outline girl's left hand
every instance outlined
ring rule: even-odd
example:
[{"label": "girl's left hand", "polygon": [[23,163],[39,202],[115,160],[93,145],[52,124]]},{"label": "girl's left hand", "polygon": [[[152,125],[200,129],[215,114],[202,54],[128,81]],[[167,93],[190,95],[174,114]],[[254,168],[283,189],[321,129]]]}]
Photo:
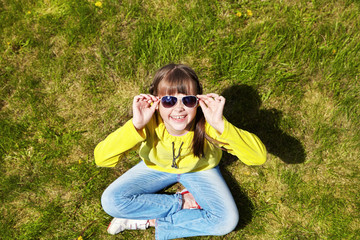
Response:
[{"label": "girl's left hand", "polygon": [[206,121],[221,134],[224,130],[223,111],[225,103],[225,99],[224,97],[214,93],[209,93],[211,94],[201,95],[197,95],[199,102],[201,108],[204,114]]}]

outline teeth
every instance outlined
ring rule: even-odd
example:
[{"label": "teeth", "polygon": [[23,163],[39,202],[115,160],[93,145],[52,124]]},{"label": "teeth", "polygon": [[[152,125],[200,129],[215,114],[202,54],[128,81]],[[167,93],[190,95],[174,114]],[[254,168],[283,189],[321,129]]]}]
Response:
[{"label": "teeth", "polygon": [[182,119],[186,117],[184,116],[172,116],[172,118],[177,119]]}]

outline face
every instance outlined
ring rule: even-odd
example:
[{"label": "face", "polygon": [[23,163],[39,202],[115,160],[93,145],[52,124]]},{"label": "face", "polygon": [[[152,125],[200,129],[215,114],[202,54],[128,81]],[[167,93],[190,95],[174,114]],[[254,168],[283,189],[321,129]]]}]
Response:
[{"label": "face", "polygon": [[[197,111],[197,107],[189,108],[185,106],[181,100],[182,97],[187,96],[184,94],[175,94],[170,95],[179,98],[174,106],[170,108],[166,108],[160,103],[158,108],[160,115],[162,118],[166,128],[169,134],[176,136],[184,135],[186,133],[190,130]],[[162,97],[167,94],[164,94],[157,97]]]}]

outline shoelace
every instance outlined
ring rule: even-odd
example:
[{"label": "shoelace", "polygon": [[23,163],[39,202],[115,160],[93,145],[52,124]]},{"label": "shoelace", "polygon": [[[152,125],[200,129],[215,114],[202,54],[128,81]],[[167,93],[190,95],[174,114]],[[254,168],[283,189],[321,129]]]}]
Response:
[{"label": "shoelace", "polygon": [[173,157],[172,166],[170,167],[174,168],[178,168],[177,163],[176,165],[176,160],[179,158],[180,154],[181,148],[184,142],[182,142],[179,148],[177,156],[175,156],[175,145],[174,147],[175,143],[173,141],[172,143]]}]

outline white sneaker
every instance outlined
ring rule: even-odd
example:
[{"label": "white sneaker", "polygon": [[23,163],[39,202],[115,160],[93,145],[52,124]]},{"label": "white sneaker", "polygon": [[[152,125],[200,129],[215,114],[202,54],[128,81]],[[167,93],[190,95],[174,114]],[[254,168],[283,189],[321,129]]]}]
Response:
[{"label": "white sneaker", "polygon": [[108,233],[114,235],[119,233],[125,230],[137,230],[139,229],[144,230],[149,227],[149,223],[148,220],[137,220],[118,218],[113,218],[108,227],[107,230]]}]

